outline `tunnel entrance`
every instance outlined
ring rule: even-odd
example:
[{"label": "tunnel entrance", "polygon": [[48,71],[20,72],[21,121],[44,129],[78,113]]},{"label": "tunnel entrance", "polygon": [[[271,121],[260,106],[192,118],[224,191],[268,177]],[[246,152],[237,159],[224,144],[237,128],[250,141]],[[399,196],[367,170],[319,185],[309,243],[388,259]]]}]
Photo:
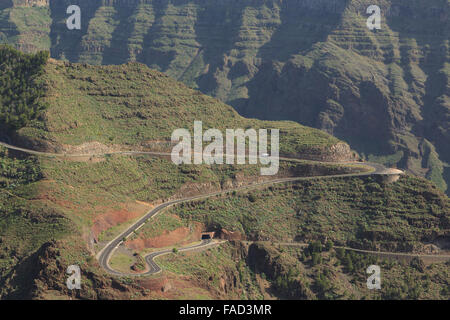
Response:
[{"label": "tunnel entrance", "polygon": [[201,240],[210,240],[214,238],[214,234],[216,233],[213,232],[205,232],[201,234]]}]

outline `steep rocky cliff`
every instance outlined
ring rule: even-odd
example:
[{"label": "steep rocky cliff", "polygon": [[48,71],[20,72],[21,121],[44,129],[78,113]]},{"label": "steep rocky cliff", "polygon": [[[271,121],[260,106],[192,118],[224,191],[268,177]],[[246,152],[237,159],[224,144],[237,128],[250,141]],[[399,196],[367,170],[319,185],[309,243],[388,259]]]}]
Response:
[{"label": "steep rocky cliff", "polygon": [[[446,163],[450,161],[449,140],[450,89],[449,38],[449,0],[263,0],[243,1],[229,0],[211,1],[189,0],[69,0],[50,1],[48,7],[23,7],[46,1],[15,1],[17,7],[0,10],[0,39],[15,43],[23,50],[41,49],[48,45],[54,58],[97,64],[116,64],[138,60],[232,105],[243,115],[265,119],[289,119],[324,130],[345,140],[370,159],[401,167],[428,178],[444,190],[450,179],[450,170]],[[66,9],[71,3],[80,5],[82,12],[82,30],[68,30],[65,25]],[[366,25],[368,7],[374,4],[381,6],[381,30],[370,31]]]}]

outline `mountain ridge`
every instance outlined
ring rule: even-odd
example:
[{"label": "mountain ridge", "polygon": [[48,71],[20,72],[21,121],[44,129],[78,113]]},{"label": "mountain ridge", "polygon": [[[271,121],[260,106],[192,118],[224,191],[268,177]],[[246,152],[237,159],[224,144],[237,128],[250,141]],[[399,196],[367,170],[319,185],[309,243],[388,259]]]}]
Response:
[{"label": "mountain ridge", "polygon": [[[369,159],[396,166],[432,180],[444,191],[450,182],[449,123],[450,106],[449,1],[361,0],[314,1],[308,0],[262,0],[246,2],[227,0],[208,2],[194,0],[96,1],[31,1],[13,1],[16,7],[1,10],[10,14],[8,27],[0,25],[0,37],[26,51],[48,49],[55,58],[91,64],[119,64],[131,61],[140,61],[232,106],[243,116],[271,120],[293,120],[305,125],[318,128],[348,142]],[[83,14],[81,31],[69,31],[65,25],[66,9],[69,4],[79,4]],[[382,15],[381,30],[371,31],[366,27],[367,7],[374,4],[380,6]]]}]

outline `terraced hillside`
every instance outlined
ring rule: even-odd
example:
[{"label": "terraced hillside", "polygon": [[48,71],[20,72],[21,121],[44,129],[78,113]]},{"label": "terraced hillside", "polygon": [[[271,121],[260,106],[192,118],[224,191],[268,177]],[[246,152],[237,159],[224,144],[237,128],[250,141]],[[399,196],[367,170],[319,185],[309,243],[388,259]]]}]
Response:
[{"label": "terraced hillside", "polygon": [[[279,0],[243,2],[232,1],[164,0],[73,1],[10,0],[0,6],[0,38],[24,50],[49,49],[53,58],[96,64],[119,64],[137,60],[231,105],[242,115],[273,120],[287,119],[321,129],[349,142],[360,153],[370,159],[407,169],[414,174],[426,177],[445,191],[450,180],[449,125],[449,0],[316,0]],[[68,31],[65,25],[66,9],[69,4],[79,4],[83,13],[81,31]],[[367,7],[374,4],[379,5],[382,12],[382,30],[371,31],[366,27]]]}]

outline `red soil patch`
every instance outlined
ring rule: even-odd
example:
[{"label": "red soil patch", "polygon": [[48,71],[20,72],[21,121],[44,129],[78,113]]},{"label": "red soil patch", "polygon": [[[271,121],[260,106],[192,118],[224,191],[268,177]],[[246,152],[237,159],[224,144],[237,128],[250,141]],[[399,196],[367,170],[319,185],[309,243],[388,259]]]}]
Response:
[{"label": "red soil patch", "polygon": [[96,240],[98,239],[98,235],[114,226],[124,223],[137,218],[141,216],[150,210],[152,206],[148,204],[140,203],[132,203],[122,204],[122,209],[118,210],[111,210],[97,217],[94,221],[92,229],[92,233]]},{"label": "red soil patch", "polygon": [[[51,181],[47,180],[45,184],[40,184],[38,194],[34,200],[37,201],[50,202],[62,208],[68,209],[76,214],[86,214],[86,211],[100,213],[99,215],[93,218],[93,225],[91,229],[90,236],[97,240],[99,235],[103,232],[119,224],[126,223],[143,215],[151,209],[153,205],[145,202],[137,201],[118,204],[119,209],[112,209],[111,207],[103,206],[98,206],[94,208],[88,208],[75,204],[71,201],[66,200],[56,195],[52,190]],[[73,189],[72,185],[68,187]],[[98,200],[101,204],[101,199]]]},{"label": "red soil patch", "polygon": [[182,244],[188,242],[186,238],[190,235],[190,229],[186,227],[182,227],[172,231],[166,231],[161,235],[156,237],[144,239],[139,239],[131,240],[126,242],[127,247],[136,250],[141,250],[145,248],[158,248],[170,246],[177,244]]}]

